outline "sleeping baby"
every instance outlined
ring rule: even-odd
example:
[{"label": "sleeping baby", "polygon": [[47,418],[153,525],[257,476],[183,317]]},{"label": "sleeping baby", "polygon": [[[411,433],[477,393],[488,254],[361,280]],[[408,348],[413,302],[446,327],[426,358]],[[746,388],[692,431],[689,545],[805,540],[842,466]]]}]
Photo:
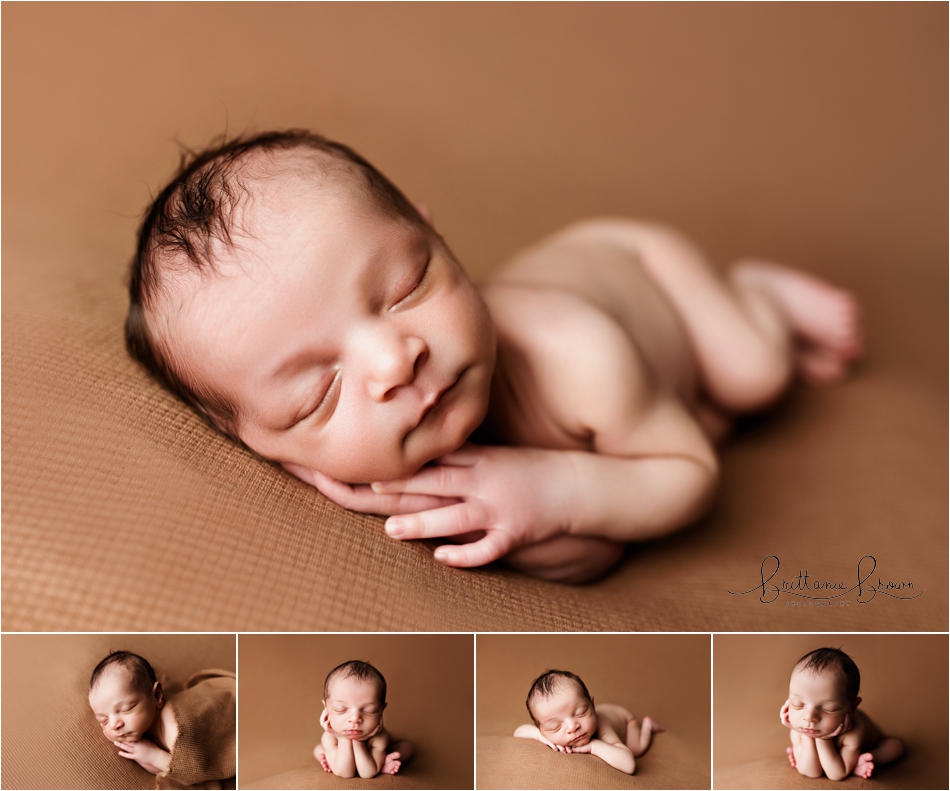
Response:
[{"label": "sleeping baby", "polygon": [[552,670],[545,673],[534,681],[527,697],[526,705],[534,725],[522,725],[514,732],[514,737],[535,739],[561,753],[590,753],[622,772],[633,775],[635,769],[635,759],[649,750],[653,734],[666,730],[647,715],[641,722],[623,707],[611,704],[595,705],[583,681],[570,671]]},{"label": "sleeping baby", "polygon": [[884,737],[881,730],[863,710],[859,710],[860,673],[852,659],[840,649],[822,648],[806,654],[794,667],[789,682],[789,696],[780,711],[781,723],[790,729],[791,746],[786,749],[790,763],[799,773],[812,778],[826,777],[837,782],[852,774],[866,779],[871,777],[875,767],[897,760],[903,753],[903,744],[895,737]]},{"label": "sleeping baby", "polygon": [[591,220],[574,224],[520,253],[480,288],[472,284],[422,205],[413,206],[393,184],[351,149],[308,132],[290,131],[237,140],[195,156],[158,195],[143,221],[131,273],[127,344],[133,356],[215,427],[349,509],[388,516],[385,531],[394,539],[449,539],[433,553],[437,562],[470,568],[498,560],[539,577],[572,583],[596,578],[618,563],[625,543],[661,537],[700,518],[710,505],[719,476],[715,442],[725,436],[735,415],[767,407],[786,390],[796,373],[815,384],[839,381],[862,351],[857,307],[853,297],[814,277],[757,259],[738,262],[723,280],[688,239],[661,225],[617,219]]},{"label": "sleeping baby", "polygon": [[148,661],[139,655],[126,651],[114,651],[104,658],[93,671],[89,686],[89,704],[105,736],[118,750],[119,756],[134,761],[149,772],[178,786],[228,779],[236,774],[235,745],[236,711],[234,674],[227,671],[203,671],[191,677],[182,691],[166,699],[161,685]]},{"label": "sleeping baby", "polygon": [[325,732],[313,753],[325,771],[344,778],[372,778],[379,774],[396,774],[403,763],[411,758],[413,749],[409,742],[402,741],[390,748],[390,737],[383,725],[383,712],[386,707],[386,681],[380,672],[369,663],[353,660],[339,665],[328,674],[324,685],[323,710],[319,721]]}]

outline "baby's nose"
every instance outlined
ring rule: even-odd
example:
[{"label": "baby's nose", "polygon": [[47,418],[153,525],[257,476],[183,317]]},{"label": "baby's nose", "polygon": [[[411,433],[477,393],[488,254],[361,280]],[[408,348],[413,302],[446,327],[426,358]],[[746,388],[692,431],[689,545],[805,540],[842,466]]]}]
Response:
[{"label": "baby's nose", "polygon": [[409,384],[414,380],[420,367],[427,357],[428,351],[425,342],[415,337],[405,337],[391,333],[379,333],[366,348],[366,360],[368,384],[371,397],[377,401],[387,401],[398,387]]}]

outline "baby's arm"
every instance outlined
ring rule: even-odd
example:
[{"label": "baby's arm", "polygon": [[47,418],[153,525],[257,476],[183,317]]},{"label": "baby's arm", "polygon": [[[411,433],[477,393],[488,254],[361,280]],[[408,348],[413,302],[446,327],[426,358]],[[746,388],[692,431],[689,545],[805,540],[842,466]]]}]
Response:
[{"label": "baby's arm", "polygon": [[326,759],[332,773],[339,777],[348,778],[356,777],[357,772],[353,746],[353,742],[343,737],[339,737],[328,731],[323,734],[321,741],[325,752]]},{"label": "baby's arm", "polygon": [[846,717],[841,726],[834,732],[828,736],[815,739],[818,756],[825,775],[831,780],[838,781],[845,779],[853,772],[858,762],[860,742],[859,733],[852,734],[853,738],[843,738],[840,748],[836,742],[836,737],[848,731],[851,725],[850,718]]},{"label": "baby's arm", "polygon": [[539,741],[552,749],[562,752],[567,752],[569,751],[552,743],[542,735],[536,726],[530,724],[526,724],[518,727],[514,733],[514,737],[534,739]]},{"label": "baby's arm", "polygon": [[146,739],[135,742],[112,742],[119,750],[119,755],[124,758],[134,760],[147,771],[156,775],[167,771],[169,767],[171,758],[170,754],[154,743]]},{"label": "baby's arm", "polygon": [[601,720],[600,730],[597,738],[592,739],[586,746],[574,749],[575,752],[589,752],[601,759],[614,768],[627,774],[633,774],[635,770],[635,759],[632,752],[620,739],[613,729],[607,725]]},{"label": "baby's arm", "polygon": [[353,741],[352,744],[357,772],[361,778],[371,778],[379,774],[384,764],[388,742],[388,734],[380,733],[365,741]]}]

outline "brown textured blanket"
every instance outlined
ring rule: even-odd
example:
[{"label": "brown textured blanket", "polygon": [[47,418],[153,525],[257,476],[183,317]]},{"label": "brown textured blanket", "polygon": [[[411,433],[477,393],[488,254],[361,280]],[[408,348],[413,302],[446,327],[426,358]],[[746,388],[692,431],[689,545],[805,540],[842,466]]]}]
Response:
[{"label": "brown textured blanket", "polygon": [[156,777],[156,787],[161,789],[190,787],[221,788],[219,781],[236,776],[236,678],[234,673],[226,670],[209,669],[198,672],[187,681],[184,690],[172,696],[169,702],[178,726],[178,735],[171,752],[171,762],[167,772]]}]

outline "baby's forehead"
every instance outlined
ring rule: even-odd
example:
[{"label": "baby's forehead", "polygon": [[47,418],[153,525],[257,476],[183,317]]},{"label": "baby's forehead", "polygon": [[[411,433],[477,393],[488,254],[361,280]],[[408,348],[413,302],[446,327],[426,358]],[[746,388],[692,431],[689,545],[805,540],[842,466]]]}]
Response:
[{"label": "baby's forehead", "polygon": [[843,671],[837,668],[831,667],[827,667],[819,669],[807,667],[805,668],[795,668],[791,674],[789,682],[790,686],[794,685],[797,680],[807,683],[809,681],[824,681],[829,682],[840,688],[847,687],[847,679]]},{"label": "baby's forehead", "polygon": [[588,700],[580,686],[574,681],[570,679],[560,679],[552,688],[548,694],[536,693],[533,697],[532,704],[535,709],[554,707],[577,699]]},{"label": "baby's forehead", "polygon": [[[370,679],[361,679],[354,675],[332,678],[328,685],[328,698],[334,698],[336,694],[347,694],[355,692],[360,695],[371,697],[379,702],[381,690],[379,684]],[[345,690],[340,688],[346,686]]]},{"label": "baby's forehead", "polygon": [[100,674],[95,683],[90,689],[90,696],[99,693],[113,694],[133,691],[136,687],[134,676],[128,668],[120,665],[114,665],[107,668]]}]

